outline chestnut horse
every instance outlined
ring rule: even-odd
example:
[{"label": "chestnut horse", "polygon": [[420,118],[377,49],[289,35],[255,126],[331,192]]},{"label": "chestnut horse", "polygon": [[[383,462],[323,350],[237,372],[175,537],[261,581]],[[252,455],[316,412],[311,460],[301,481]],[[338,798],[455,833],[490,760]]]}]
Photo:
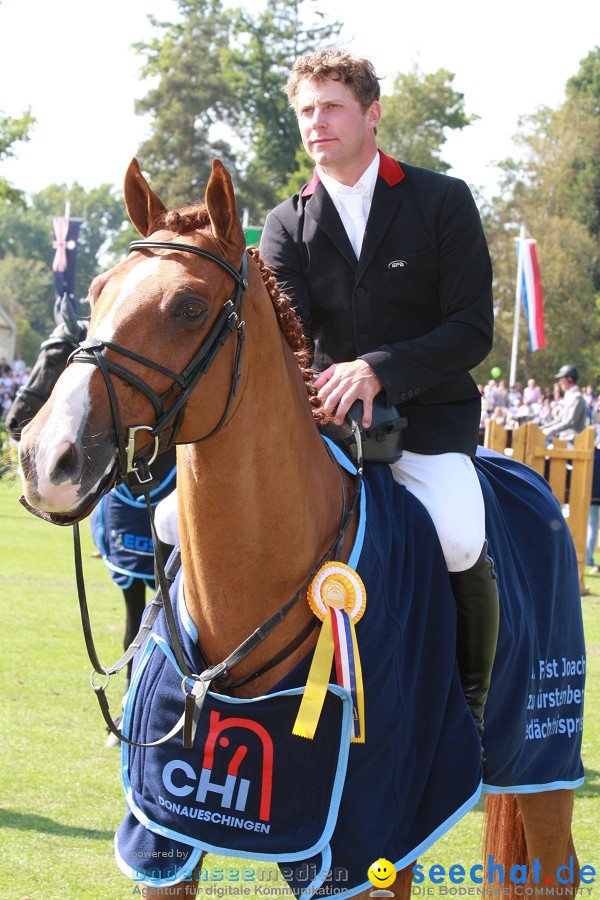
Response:
[{"label": "chestnut horse", "polygon": [[[85,516],[125,471],[127,428],[143,427],[130,433],[129,451],[141,460],[159,446],[177,443],[179,524],[186,611],[200,634],[203,657],[212,665],[224,660],[294,595],[304,596],[307,576],[340,540],[340,560],[348,561],[359,526],[360,511],[351,507],[356,478],[329,453],[316,425],[304,339],[291,307],[253,251],[247,251],[230,178],[220,161],[214,160],[204,205],[169,212],[147,183],[134,159],[125,178],[125,198],[130,219],[146,240],[133,243],[130,257],[93,281],[89,294],[92,311],[89,335],[76,362],[60,378],[50,400],[21,434],[20,461],[26,503],[62,525]],[[567,891],[578,887],[578,866],[571,835],[573,788],[566,782],[559,787],[489,797],[486,805],[491,827],[486,853],[494,853],[494,862],[507,866],[539,860],[538,872],[528,869],[528,883],[564,887],[556,875],[560,866],[571,863],[574,878]],[[236,698],[257,698],[267,693],[309,655],[318,640],[310,625],[313,615],[306,602],[297,602],[235,668],[236,681],[249,680],[233,690]],[[394,887],[397,896],[408,899],[416,853],[401,868]],[[190,896],[197,884],[181,884],[169,896]],[[365,880],[347,893],[364,899],[370,895]],[[475,730],[465,714],[465,733],[472,746]],[[356,844],[362,840],[357,822]],[[384,788],[390,773],[383,771]]]}]

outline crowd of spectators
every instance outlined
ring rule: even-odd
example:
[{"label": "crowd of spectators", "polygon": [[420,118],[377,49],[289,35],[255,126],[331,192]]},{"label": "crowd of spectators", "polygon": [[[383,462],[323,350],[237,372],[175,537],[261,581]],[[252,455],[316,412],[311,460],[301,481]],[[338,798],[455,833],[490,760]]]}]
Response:
[{"label": "crowd of spectators", "polygon": [[0,420],[4,421],[15,397],[17,391],[20,386],[27,384],[29,379],[31,370],[18,353],[10,364],[4,356],[0,360],[0,395],[1,401],[0,416]]},{"label": "crowd of spectators", "polygon": [[[555,422],[561,411],[561,392],[557,382],[551,387],[540,387],[534,378],[529,378],[524,388],[519,380],[509,387],[504,379],[491,378],[485,385],[479,385],[482,401],[481,429],[484,430],[487,420],[493,419],[505,428],[514,429],[527,422],[533,422],[542,428]],[[597,425],[600,433],[600,396],[591,385],[580,388],[586,405],[589,424]]]}]

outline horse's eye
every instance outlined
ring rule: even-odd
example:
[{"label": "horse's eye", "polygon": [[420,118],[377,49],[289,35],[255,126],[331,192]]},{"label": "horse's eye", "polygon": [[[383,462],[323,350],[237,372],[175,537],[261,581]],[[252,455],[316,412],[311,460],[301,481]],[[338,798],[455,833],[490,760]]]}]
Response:
[{"label": "horse's eye", "polygon": [[205,308],[202,304],[191,302],[187,302],[182,304],[177,311],[177,316],[189,320],[196,320],[202,317],[205,313]]}]

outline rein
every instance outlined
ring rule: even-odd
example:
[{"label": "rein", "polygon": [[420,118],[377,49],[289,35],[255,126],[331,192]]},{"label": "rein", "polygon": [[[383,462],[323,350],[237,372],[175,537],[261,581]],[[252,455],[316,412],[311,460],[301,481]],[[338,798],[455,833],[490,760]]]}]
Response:
[{"label": "rein", "polygon": [[[69,362],[93,364],[100,368],[106,384],[118,443],[119,479],[128,481],[131,491],[144,495],[150,521],[155,552],[155,570],[158,588],[139,632],[118,662],[107,668],[100,663],[94,644],[85,590],[78,522],[74,522],[74,546],[77,587],[85,643],[93,669],[89,679],[108,727],[121,741],[134,746],[156,746],[169,740],[183,728],[183,747],[192,748],[203,701],[212,681],[216,681],[223,689],[233,688],[251,681],[283,660],[306,639],[318,622],[316,618],[281,651],[257,671],[237,681],[231,678],[230,671],[251,653],[287,615],[302,597],[319,569],[333,555],[337,558],[360,496],[363,473],[362,447],[359,424],[351,421],[358,451],[358,463],[351,501],[347,504],[343,482],[336,462],[327,446],[328,451],[340,478],[343,498],[341,519],[337,535],[303,584],[291,598],[220,663],[208,667],[200,674],[193,673],[185,660],[170,599],[170,587],[181,565],[179,552],[173,556],[167,571],[161,556],[149,491],[155,486],[149,467],[159,452],[172,446],[176,438],[188,398],[201,377],[206,373],[230,334],[237,331],[237,344],[230,392],[223,414],[214,428],[196,442],[205,440],[214,435],[227,421],[240,377],[245,324],[241,319],[241,305],[243,293],[247,287],[247,256],[245,252],[239,272],[225,260],[205,250],[175,242],[141,240],[130,243],[130,250],[152,248],[170,249],[193,253],[214,262],[231,275],[236,285],[233,295],[226,301],[194,357],[179,375],[142,356],[110,342],[93,338],[83,342],[71,356]],[[132,741],[123,735],[111,717],[105,692],[112,675],[118,673],[131,659],[147,637],[161,608],[163,608],[174,654],[183,676],[181,687],[185,700],[184,713],[171,731],[160,739],[147,744]],[[155,426],[140,425],[129,428],[127,444],[123,438],[121,421],[111,375],[115,375],[134,387],[150,400],[157,418]],[[120,364],[103,355],[107,348],[170,377],[173,383],[160,397],[143,380]],[[135,436],[139,430],[148,431],[154,442],[148,461],[146,447],[138,455],[135,450]],[[104,676],[104,684],[95,684],[94,674]],[[178,395],[166,410],[165,405],[178,391]]]}]

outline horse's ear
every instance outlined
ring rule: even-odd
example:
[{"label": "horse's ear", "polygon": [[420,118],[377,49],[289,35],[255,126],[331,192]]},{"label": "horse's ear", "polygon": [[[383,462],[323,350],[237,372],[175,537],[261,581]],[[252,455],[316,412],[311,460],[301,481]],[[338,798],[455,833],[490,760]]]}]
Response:
[{"label": "horse's ear", "polygon": [[80,325],[74,303],[66,292],[55,301],[54,312],[54,320],[57,325],[64,325],[69,333],[75,335],[79,334]]},{"label": "horse's ear", "polygon": [[136,158],[133,158],[127,170],[124,183],[124,194],[127,211],[131,221],[138,231],[145,237],[152,233],[155,223],[159,216],[166,212],[166,208],[156,193],[152,191],[142,173]]},{"label": "horse's ear", "polygon": [[53,315],[54,321],[57,326],[64,325],[64,307],[67,295],[64,294],[60,297],[56,297],[54,305]]},{"label": "horse's ear", "polygon": [[231,246],[236,254],[243,252],[246,246],[245,236],[238,216],[232,180],[226,168],[219,159],[213,159],[211,175],[206,190],[205,200],[211,223],[211,227],[214,237],[219,241]]}]

